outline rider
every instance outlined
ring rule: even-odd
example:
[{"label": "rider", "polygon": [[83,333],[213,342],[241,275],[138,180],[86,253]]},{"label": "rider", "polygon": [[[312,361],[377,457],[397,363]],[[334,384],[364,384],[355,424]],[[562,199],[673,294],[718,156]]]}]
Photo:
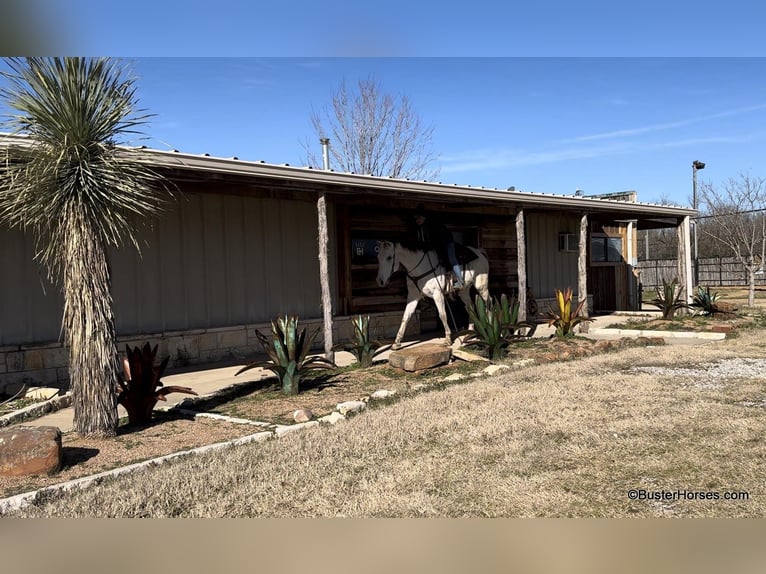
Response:
[{"label": "rider", "polygon": [[451,232],[441,223],[428,216],[423,205],[419,204],[416,208],[414,214],[414,241],[417,247],[424,251],[435,250],[441,262],[450,262],[455,277],[454,286],[459,289],[463,287],[462,273],[456,257],[454,239]]}]

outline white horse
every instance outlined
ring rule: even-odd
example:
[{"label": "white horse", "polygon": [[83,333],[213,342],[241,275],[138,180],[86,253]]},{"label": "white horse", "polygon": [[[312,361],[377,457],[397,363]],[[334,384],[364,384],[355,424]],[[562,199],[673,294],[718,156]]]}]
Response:
[{"label": "white horse", "polygon": [[[451,287],[446,269],[441,265],[435,251],[424,252],[420,250],[410,250],[397,243],[383,241],[378,243],[378,265],[377,284],[384,288],[388,283],[392,274],[402,265],[407,272],[407,302],[401,324],[391,349],[400,348],[406,327],[420,300],[425,296],[433,299],[445,331],[445,339],[449,345],[453,342],[446,314],[445,303],[445,295]],[[470,296],[470,288],[473,284],[484,301],[489,301],[488,276],[489,264],[486,254],[483,250],[469,247],[478,257],[463,266],[463,287],[457,290],[467,309],[473,305]]]}]

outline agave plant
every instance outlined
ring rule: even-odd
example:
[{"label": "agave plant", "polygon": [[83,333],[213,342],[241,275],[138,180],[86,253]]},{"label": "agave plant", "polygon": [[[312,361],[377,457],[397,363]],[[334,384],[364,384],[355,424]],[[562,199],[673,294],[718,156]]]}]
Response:
[{"label": "agave plant", "polygon": [[473,345],[485,349],[491,360],[499,360],[504,356],[509,345],[525,337],[520,331],[531,326],[526,323],[518,323],[519,301],[514,298],[511,303],[504,293],[499,302],[494,297],[486,302],[476,294],[474,306],[467,309],[468,314],[473,328],[461,333],[467,336],[463,341],[463,345]]},{"label": "agave plant", "polygon": [[167,400],[166,395],[176,392],[197,395],[191,388],[178,386],[164,386],[160,379],[168,363],[169,357],[164,358],[159,365],[154,365],[158,348],[155,344],[153,349],[147,341],[141,350],[138,346],[131,350],[130,346],[126,344],[127,358],[123,360],[124,381],[118,380],[120,391],[118,395],[118,403],[126,409],[130,424],[146,422],[150,420],[152,412],[157,402]]},{"label": "agave plant", "polygon": [[336,349],[343,350],[351,352],[360,364],[363,369],[372,366],[374,357],[385,350],[383,343],[373,338],[374,334],[370,332],[370,315],[359,315],[352,320],[352,324],[354,328],[354,337],[350,342],[343,344],[337,345]]},{"label": "agave plant", "polygon": [[693,298],[691,308],[695,309],[695,314],[699,314],[705,316],[710,316],[715,314],[718,310],[717,300],[719,299],[720,294],[716,292],[711,294],[709,287],[698,286],[697,291]]},{"label": "agave plant", "polygon": [[315,330],[307,336],[306,328],[299,332],[298,327],[298,317],[285,315],[271,322],[271,337],[256,330],[256,337],[271,360],[253,362],[240,369],[235,375],[239,374],[253,368],[265,368],[276,374],[280,382],[284,394],[298,394],[301,377],[306,372],[318,369],[332,369],[337,367],[332,361],[319,356],[308,357],[308,353],[319,330]]},{"label": "agave plant", "polygon": [[676,311],[680,309],[688,308],[687,303],[682,299],[680,290],[678,284],[677,279],[673,279],[669,284],[665,279],[661,288],[657,287],[657,296],[649,303],[659,308],[662,312],[663,319],[672,319]]},{"label": "agave plant", "polygon": [[555,288],[555,293],[558,306],[558,313],[550,308],[547,314],[548,321],[548,325],[556,328],[555,335],[559,337],[568,337],[573,336],[575,327],[581,323],[593,321],[594,320],[581,314],[586,300],[580,301],[576,308],[572,310],[573,289],[569,287],[564,291]]}]

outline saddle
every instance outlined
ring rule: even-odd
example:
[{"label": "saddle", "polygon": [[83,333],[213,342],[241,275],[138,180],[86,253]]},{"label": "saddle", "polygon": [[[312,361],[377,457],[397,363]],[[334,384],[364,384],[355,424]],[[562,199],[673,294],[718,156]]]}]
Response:
[{"label": "saddle", "polygon": [[474,251],[467,247],[459,243],[455,243],[455,250],[456,256],[458,263],[462,266],[475,260],[478,259],[478,255]]}]

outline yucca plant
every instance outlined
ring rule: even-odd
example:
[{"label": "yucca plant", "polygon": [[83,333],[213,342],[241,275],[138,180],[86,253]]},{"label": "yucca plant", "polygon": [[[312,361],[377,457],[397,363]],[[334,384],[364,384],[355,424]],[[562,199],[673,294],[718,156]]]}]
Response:
[{"label": "yucca plant", "polygon": [[461,335],[466,335],[462,343],[467,346],[476,346],[486,351],[491,360],[499,360],[506,354],[508,346],[524,337],[521,332],[523,328],[529,328],[530,324],[518,322],[519,302],[515,297],[511,303],[504,293],[499,300],[493,297],[486,303],[477,293],[473,306],[467,309],[468,314],[473,328],[462,332]]},{"label": "yucca plant", "polygon": [[69,370],[74,412],[74,430],[82,435],[115,436],[118,422],[116,392],[119,370],[107,253],[109,247],[126,243],[138,246],[135,221],[160,210],[162,179],[140,160],[140,151],[116,146],[134,140],[149,116],[138,109],[134,80],[118,61],[102,58],[9,58],[1,75],[0,100],[8,111],[0,129],[21,136],[0,160],[0,222],[30,232],[35,239],[38,259],[44,264],[50,277],[61,286],[64,298],[62,334],[69,352]]},{"label": "yucca plant", "polygon": [[657,287],[656,291],[658,295],[649,303],[661,309],[663,319],[673,319],[676,311],[681,309],[688,308],[687,303],[682,298],[677,279],[673,279],[670,283],[663,279],[663,284],[661,288]]},{"label": "yucca plant", "polygon": [[370,332],[370,315],[359,315],[352,319],[352,323],[354,330],[354,336],[352,340],[346,343],[337,345],[335,349],[351,352],[357,360],[362,368],[367,368],[371,366],[376,355],[385,351],[386,349],[383,343],[378,340],[373,338],[375,334]]},{"label": "yucca plant", "polygon": [[555,294],[558,307],[557,312],[550,308],[547,313],[548,325],[556,328],[555,335],[558,337],[570,337],[574,335],[574,330],[580,323],[593,321],[593,319],[582,315],[582,310],[585,304],[585,300],[580,301],[576,308],[572,310],[573,291],[570,286],[564,291],[555,288]]},{"label": "yucca plant", "polygon": [[706,316],[711,316],[718,312],[718,306],[716,302],[719,298],[720,294],[716,292],[711,294],[709,287],[698,286],[697,291],[694,296],[691,306],[695,311],[695,314]]},{"label": "yucca plant", "polygon": [[259,361],[250,363],[239,370],[235,375],[239,374],[253,368],[265,368],[276,374],[279,380],[284,394],[298,394],[302,375],[311,370],[337,368],[333,362],[321,356],[308,357],[308,353],[319,330],[318,329],[307,335],[306,328],[299,332],[298,325],[298,316],[287,316],[277,318],[271,322],[271,335],[269,336],[256,330],[255,334],[259,342],[269,357],[271,361]]},{"label": "yucca plant", "polygon": [[169,357],[164,358],[159,365],[154,365],[158,349],[156,344],[153,349],[147,341],[142,349],[137,346],[132,349],[126,344],[127,357],[123,362],[124,381],[118,380],[120,391],[118,395],[118,403],[124,407],[128,414],[129,423],[141,423],[149,421],[153,410],[157,402],[167,400],[166,395],[176,392],[197,395],[191,388],[178,386],[164,386],[160,380],[168,363]]}]

